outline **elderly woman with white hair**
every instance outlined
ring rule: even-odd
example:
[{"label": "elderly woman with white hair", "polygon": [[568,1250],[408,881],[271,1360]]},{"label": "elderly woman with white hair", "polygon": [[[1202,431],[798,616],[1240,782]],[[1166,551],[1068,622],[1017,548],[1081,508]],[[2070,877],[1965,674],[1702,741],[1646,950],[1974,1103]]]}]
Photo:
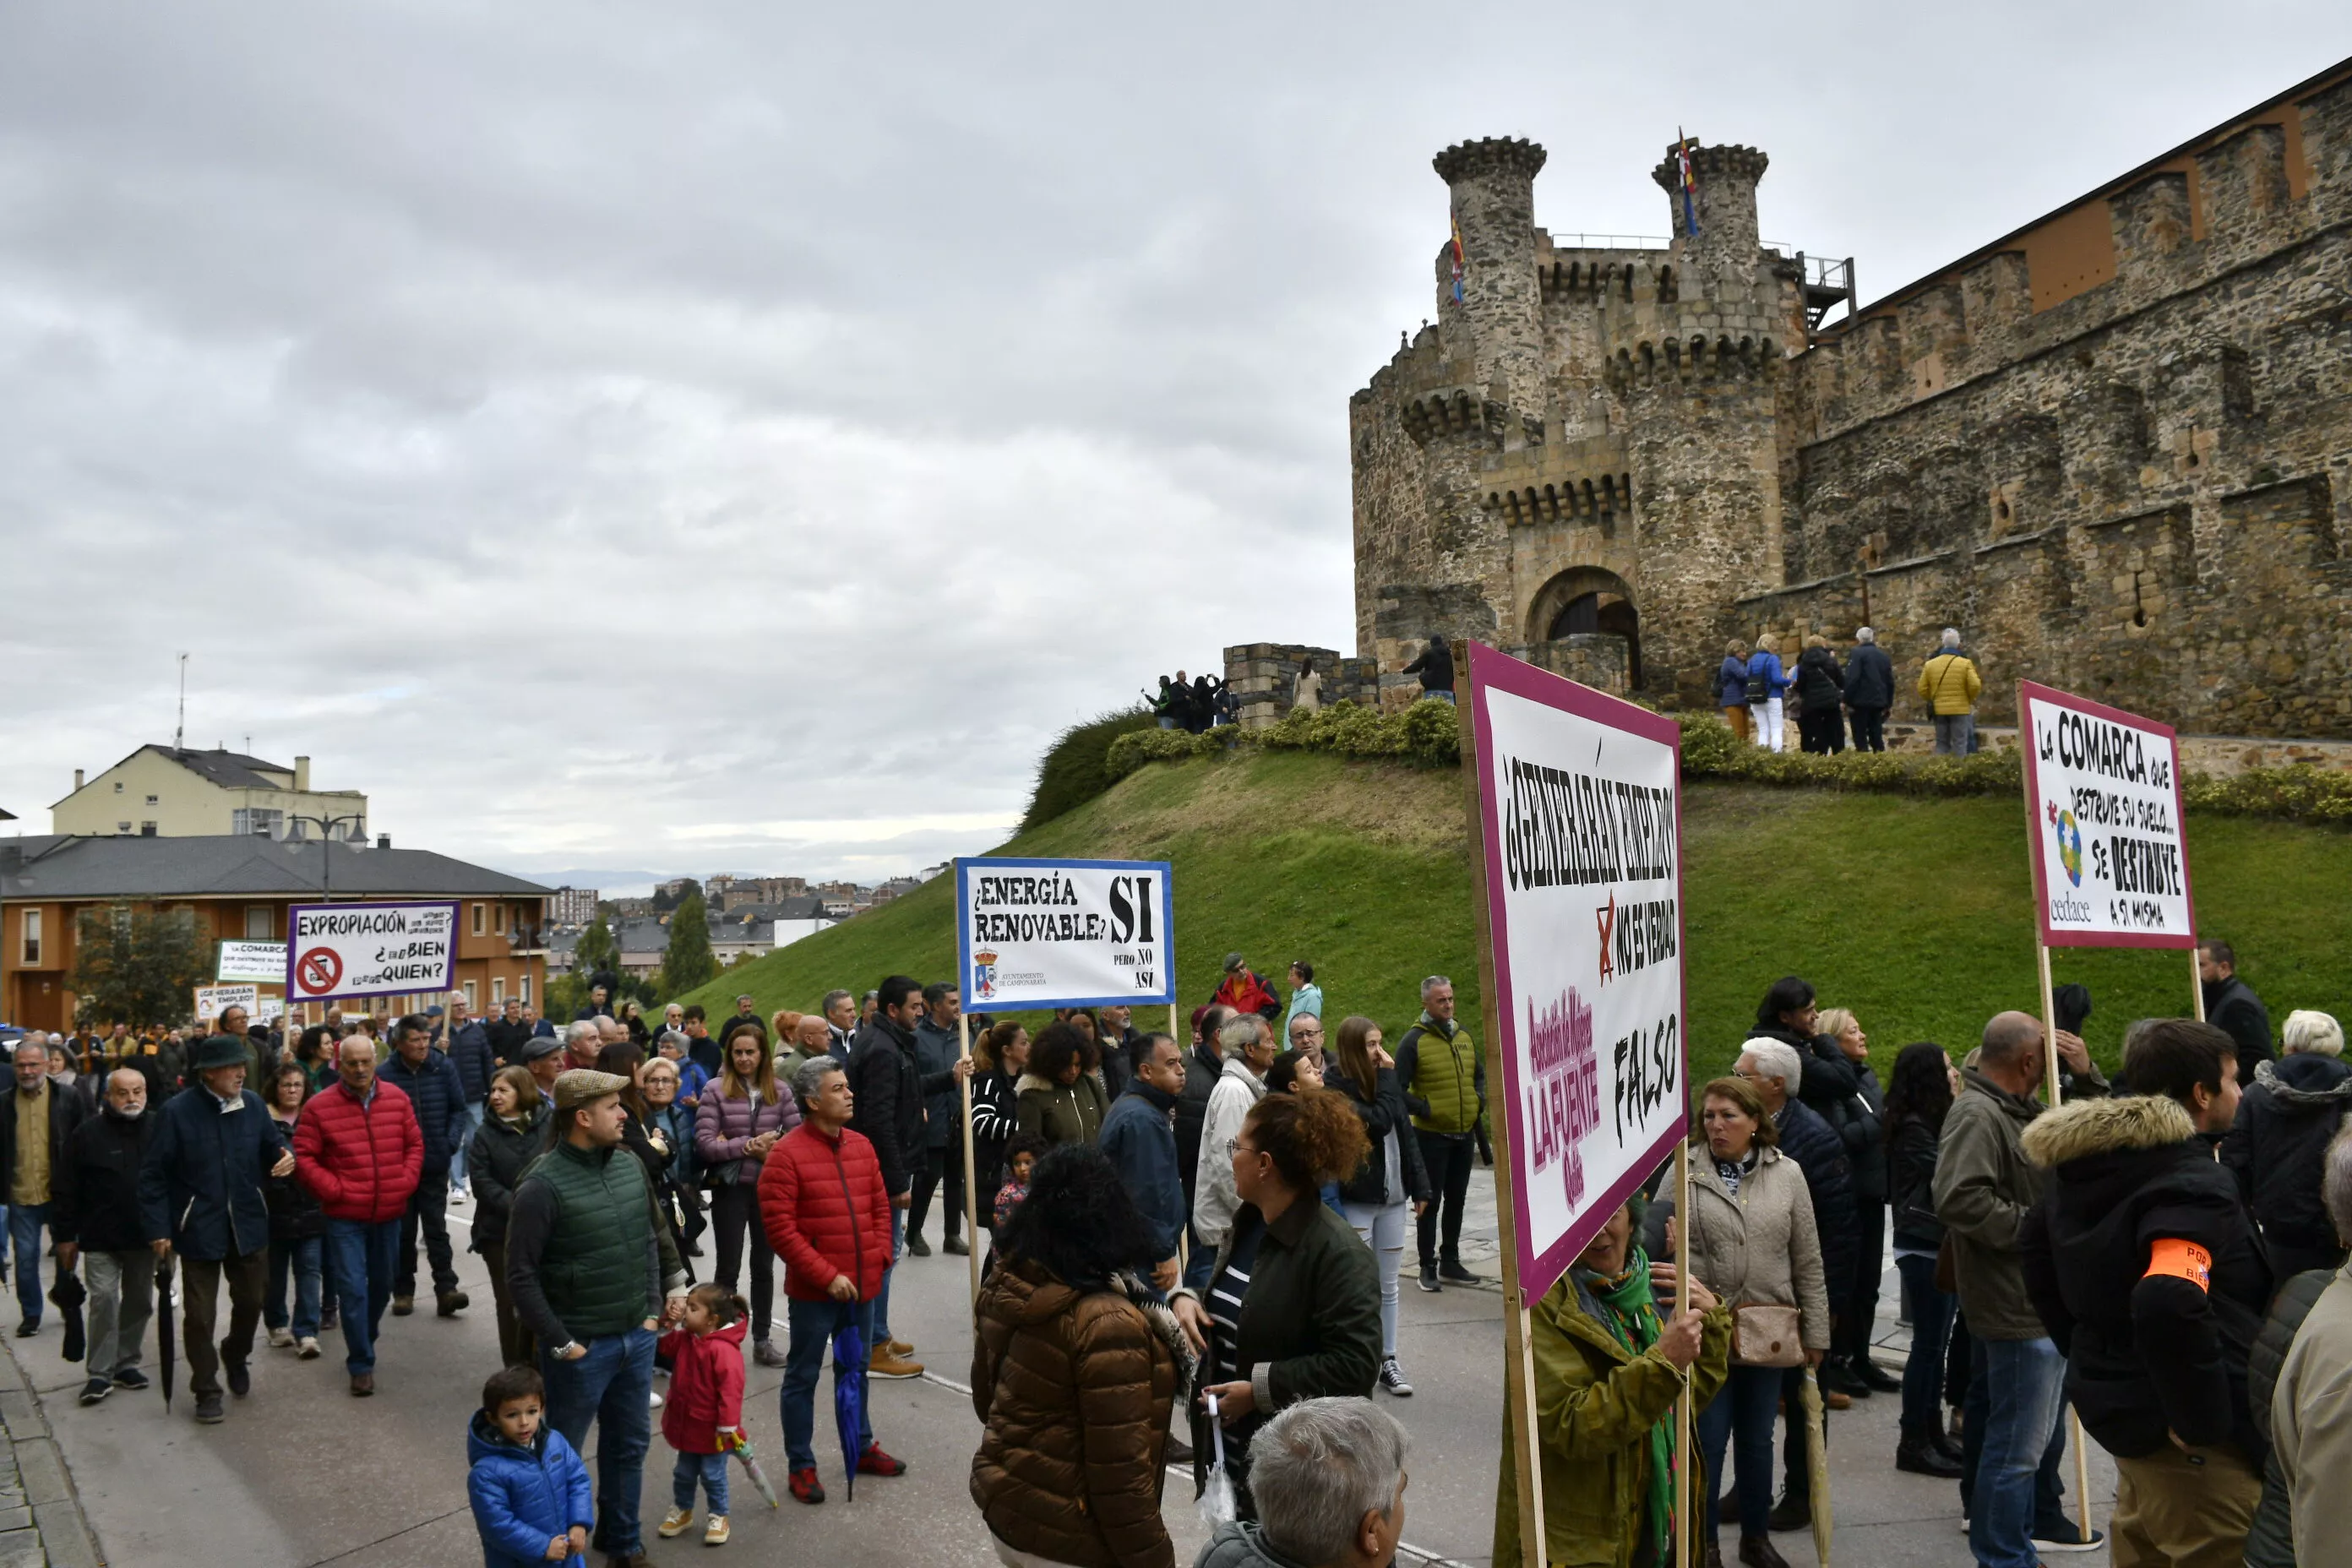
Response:
[{"label": "elderly woman with white hair", "polygon": [[1297,1401],[1260,1428],[1249,1446],[1250,1468],[1261,1491],[1257,1520],[1222,1525],[1196,1561],[1194,1568],[1388,1568],[1395,1560],[1405,1521],[1407,1434],[1402,1425],[1366,1398],[1328,1396]]},{"label": "elderly woman with white hair", "polygon": [[2345,1039],[2338,1021],[2325,1013],[2299,1009],[2289,1016],[2282,1031],[2280,1059],[2262,1062],[2242,1100],[2232,1128],[2222,1142],[2221,1153],[2259,1225],[2274,1279],[2283,1280],[2304,1269],[2341,1268],[2347,1255],[2322,1203],[2322,1181],[2327,1148],[2352,1103],[2352,1068],[2341,1060]]}]

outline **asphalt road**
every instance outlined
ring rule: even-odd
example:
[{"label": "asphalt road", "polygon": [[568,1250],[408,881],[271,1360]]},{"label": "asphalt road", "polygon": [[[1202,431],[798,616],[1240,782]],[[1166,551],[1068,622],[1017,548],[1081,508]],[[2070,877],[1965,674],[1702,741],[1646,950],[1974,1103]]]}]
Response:
[{"label": "asphalt road", "polygon": [[[318,1362],[298,1363],[290,1351],[257,1351],[253,1392],[219,1427],[196,1427],[184,1392],[168,1417],[156,1395],[118,1393],[91,1410],[75,1406],[81,1370],[58,1359],[57,1328],[13,1347],[34,1378],[100,1546],[112,1568],[186,1568],[191,1562],[287,1568],[332,1563],[380,1568],[443,1568],[480,1560],[465,1492],[465,1427],[497,1357],[487,1282],[478,1258],[460,1252],[459,1275],[476,1305],[456,1320],[387,1318],[373,1400],[350,1398],[334,1335]],[[877,1436],[912,1468],[903,1479],[864,1479],[854,1501],[844,1499],[824,1384],[820,1387],[818,1458],[832,1500],[769,1511],[736,1473],[733,1554],[773,1562],[788,1542],[796,1558],[882,1565],[992,1564],[997,1562],[966,1488],[980,1429],[964,1386],[970,1373],[965,1261],[943,1255],[907,1260],[894,1290],[896,1326],[928,1366],[924,1379],[871,1384]],[[1413,1434],[1405,1540],[1413,1555],[1482,1568],[1488,1563],[1502,1419],[1500,1297],[1471,1289],[1423,1294],[1406,1282],[1399,1352],[1417,1391],[1412,1399],[1382,1399]],[[1954,1487],[1893,1471],[1895,1402],[1880,1396],[1832,1419],[1840,1563],[1965,1564]],[[668,1500],[670,1456],[656,1429],[643,1490],[649,1551],[657,1563],[697,1560],[699,1531],[663,1543],[650,1533]],[[772,1476],[782,1484],[779,1371],[751,1368],[746,1423]],[[1204,1538],[1185,1478],[1171,1474],[1165,1513],[1182,1564]],[[1492,1271],[1492,1207],[1482,1173],[1465,1253],[1474,1267]],[[2094,1496],[2112,1496],[2112,1468],[2095,1454]],[[1811,1561],[1809,1536],[1779,1538],[1791,1562]],[[2057,1562],[2104,1563],[2105,1551]],[[1890,1308],[1881,1326],[1899,1349]]]}]

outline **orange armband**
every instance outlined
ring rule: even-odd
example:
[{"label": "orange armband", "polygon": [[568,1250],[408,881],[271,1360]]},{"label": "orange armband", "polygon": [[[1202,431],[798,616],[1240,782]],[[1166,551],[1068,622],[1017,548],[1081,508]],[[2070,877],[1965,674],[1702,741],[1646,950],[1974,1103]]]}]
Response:
[{"label": "orange armband", "polygon": [[2164,1237],[2151,1243],[2149,1264],[2144,1278],[2168,1276],[2183,1279],[2203,1291],[2210,1291],[2211,1256],[2206,1248],[2185,1239]]}]

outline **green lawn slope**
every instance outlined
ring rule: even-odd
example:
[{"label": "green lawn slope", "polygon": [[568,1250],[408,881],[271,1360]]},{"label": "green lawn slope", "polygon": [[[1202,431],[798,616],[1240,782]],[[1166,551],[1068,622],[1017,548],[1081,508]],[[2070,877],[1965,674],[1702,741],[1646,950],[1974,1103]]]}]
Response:
[{"label": "green lawn slope", "polygon": [[[1700,784],[1685,795],[1687,967],[1696,1074],[1727,1071],[1763,989],[1782,973],[1799,973],[1861,1017],[1882,1070],[1898,1046],[1918,1038],[1969,1045],[1994,1010],[2037,1005],[2021,805],[2009,798],[1925,798]],[[1477,990],[1460,774],[1295,752],[1251,752],[1231,758],[1147,766],[1103,795],[1002,846],[1000,854],[1166,859],[1174,863],[1177,973],[1187,1013],[1213,989],[1224,953],[1237,948],[1273,980],[1294,957],[1313,962],[1332,1017],[1362,1011],[1395,1035],[1415,1016],[1420,977],[1445,972],[1475,1010]],[[2340,1013],[2352,1000],[2352,834],[2254,819],[2190,816],[2190,850],[2201,929],[2230,939],[2276,1021],[2298,1005]],[[951,879],[943,877],[892,904],[733,970],[688,997],[722,1015],[747,990],[765,1011],[810,1008],[831,987],[864,990],[894,971],[936,979],[953,971]],[[2086,1036],[2111,1066],[2125,1026],[2135,1017],[2188,1011],[2191,963],[2181,952],[2058,951],[2055,979],[2089,984],[2096,1007]]]}]

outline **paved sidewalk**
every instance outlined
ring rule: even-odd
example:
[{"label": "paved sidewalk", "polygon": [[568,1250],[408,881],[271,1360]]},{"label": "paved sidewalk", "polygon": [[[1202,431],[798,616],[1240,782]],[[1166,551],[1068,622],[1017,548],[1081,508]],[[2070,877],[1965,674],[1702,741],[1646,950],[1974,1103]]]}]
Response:
[{"label": "paved sidewalk", "polygon": [[[5,1454],[0,1454],[0,1568],[96,1568],[103,1560],[36,1392],[19,1359],[16,1341],[0,1340],[0,1421],[5,1432]],[[53,1354],[59,1342],[55,1329],[43,1339],[27,1342],[30,1347],[48,1349]]]}]

